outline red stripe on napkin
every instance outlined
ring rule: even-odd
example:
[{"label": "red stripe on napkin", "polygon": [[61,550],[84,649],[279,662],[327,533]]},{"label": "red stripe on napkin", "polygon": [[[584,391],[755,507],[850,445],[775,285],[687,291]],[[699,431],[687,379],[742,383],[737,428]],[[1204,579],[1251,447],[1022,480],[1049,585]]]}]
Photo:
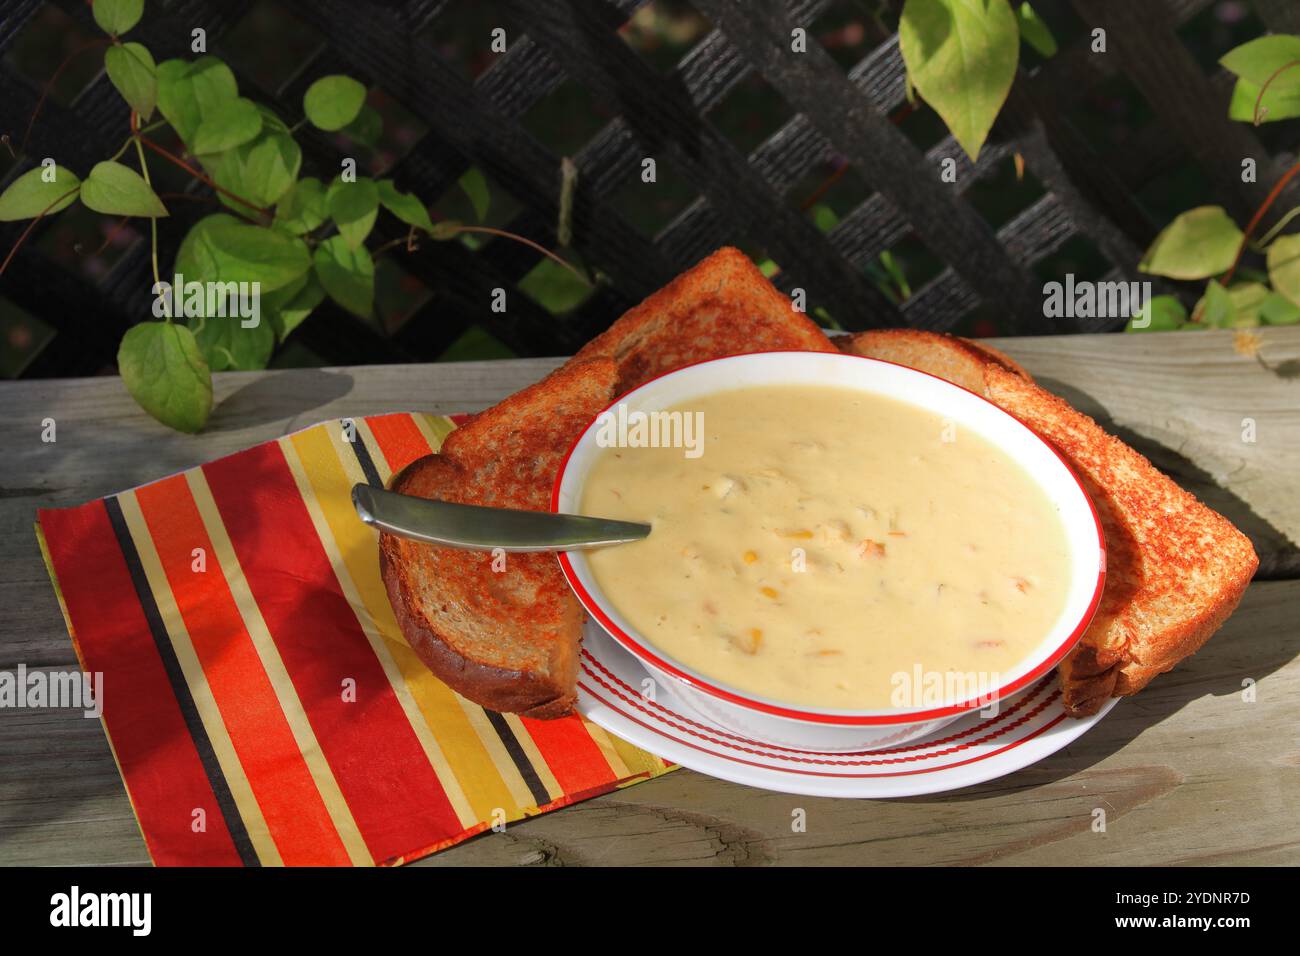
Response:
[{"label": "red stripe on napkin", "polygon": [[431,450],[428,442],[409,414],[395,414],[368,418],[367,423],[379,446],[391,471],[395,473],[416,459],[429,454]]},{"label": "red stripe on napkin", "polygon": [[[70,619],[74,622],[74,638],[85,671],[106,673],[101,699],[105,726],[153,861],[160,865],[241,865],[241,860],[175,696],[102,500],[74,509],[41,511],[39,516]],[[195,810],[204,810],[206,830],[194,832]]]},{"label": "red stripe on napkin", "polygon": [[[312,778],[226,580],[183,474],[138,489],[137,499],[197,657],[232,744],[285,865],[347,865],[349,857]],[[210,558],[203,573],[193,571],[193,551],[201,547]]]},{"label": "red stripe on napkin", "polygon": [[[202,467],[254,597],[364,840],[378,862],[394,859],[425,841],[430,830],[456,832],[461,826],[338,582],[279,445],[272,442]],[[356,703],[343,701],[344,680],[356,681]],[[258,524],[256,515],[277,515],[274,528]]]}]

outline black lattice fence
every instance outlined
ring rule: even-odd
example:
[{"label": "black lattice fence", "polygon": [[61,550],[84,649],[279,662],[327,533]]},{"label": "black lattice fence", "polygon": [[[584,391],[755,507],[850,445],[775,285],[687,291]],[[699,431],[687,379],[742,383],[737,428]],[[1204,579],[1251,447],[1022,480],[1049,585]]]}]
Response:
[{"label": "black lattice fence", "polygon": [[[133,34],[159,59],[190,55],[191,30],[204,28],[209,50],[231,62],[244,93],[296,121],[307,85],[326,73],[348,73],[397,104],[419,132],[384,173],[435,206],[473,166],[511,200],[507,230],[555,248],[563,158],[530,117],[548,98],[576,93],[599,105],[594,132],[569,154],[579,170],[572,217],[571,255],[602,280],[578,304],[554,311],[526,292],[540,254],[511,240],[427,243],[399,259],[401,275],[428,293],[400,324],[364,321],[326,302],[292,337],[322,364],[437,359],[470,328],[481,328],[515,355],[569,353],[633,304],[719,245],[733,242],[774,264],[779,287],[803,289],[816,314],[847,329],[900,325],[964,331],[981,314],[1002,332],[1100,331],[1118,320],[1044,319],[1042,282],[1061,252],[1083,244],[1096,257],[1097,278],[1135,278],[1140,252],[1163,224],[1148,210],[1143,191],[1191,166],[1199,190],[1242,220],[1264,199],[1290,143],[1225,118],[1231,77],[1197,59],[1179,30],[1215,6],[1210,0],[1037,0],[1038,10],[1064,28],[1062,50],[1049,60],[1025,63],[989,142],[973,165],[945,130],[926,138],[910,130],[904,68],[895,37],[882,37],[846,66],[820,44],[818,26],[848,5],[879,23],[892,4],[801,0],[690,0],[705,27],[666,72],[625,39],[641,0],[508,0],[473,7],[507,31],[508,49],[472,80],[448,58],[440,31],[471,0],[149,0],[147,17]],[[118,235],[112,264],[92,275],[61,258],[57,218],[40,223],[3,280],[0,296],[54,330],[22,372],[28,376],[90,374],[110,366],[124,330],[151,315],[149,244],[143,232]],[[128,109],[102,73],[66,101],[48,100],[6,176],[11,179],[48,155],[72,169],[87,169],[123,143]],[[71,0],[4,0],[0,17],[0,128],[17,151],[46,79],[21,72],[12,53],[36,29],[94,30],[87,4]],[[656,189],[639,178],[647,156],[679,175],[686,200],[653,232],[628,219],[616,199],[630,188]],[[740,90],[758,81],[782,105],[782,122],[741,146],[711,119]],[[1086,121],[1100,91],[1120,84],[1133,91],[1150,111],[1121,148],[1100,145]],[[911,244],[933,263],[930,274],[904,296],[885,291],[876,277],[882,254]],[[832,224],[818,223],[798,194],[820,180],[816,196],[849,178],[862,193]],[[300,133],[305,172],[334,175],[346,146],[307,125]],[[248,18],[272,16],[274,47],[294,60],[277,72],[260,68],[266,51],[245,48]],[[1300,30],[1300,5],[1288,0],[1255,0],[1253,30]],[[174,201],[160,227],[162,248],[169,250],[208,209],[203,202]],[[992,220],[972,197],[989,188],[1026,201]],[[402,238],[407,228],[384,212],[376,231],[380,242]],[[1039,187],[1027,192],[1005,178],[1012,159]],[[204,199],[208,188],[193,180],[176,185],[180,198]],[[0,247],[7,251],[22,230],[22,223],[0,227]],[[808,52],[791,54],[791,30],[808,30]],[[1090,30],[1107,31],[1108,53],[1090,51]],[[507,290],[507,312],[489,309],[494,289]],[[1259,162],[1255,182],[1241,178],[1243,156]],[[944,158],[956,162],[956,182],[940,180]]]}]

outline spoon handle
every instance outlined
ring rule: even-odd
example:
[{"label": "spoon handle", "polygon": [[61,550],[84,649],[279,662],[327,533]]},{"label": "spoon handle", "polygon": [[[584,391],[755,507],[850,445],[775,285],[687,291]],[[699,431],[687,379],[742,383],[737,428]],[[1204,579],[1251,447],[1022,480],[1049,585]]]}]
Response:
[{"label": "spoon handle", "polygon": [[398,536],[444,546],[469,550],[519,552],[548,552],[584,549],[629,542],[645,538],[651,532],[651,525],[584,516],[487,507],[434,500],[405,495],[358,483],[352,490],[352,501],[361,520],[369,525]]}]

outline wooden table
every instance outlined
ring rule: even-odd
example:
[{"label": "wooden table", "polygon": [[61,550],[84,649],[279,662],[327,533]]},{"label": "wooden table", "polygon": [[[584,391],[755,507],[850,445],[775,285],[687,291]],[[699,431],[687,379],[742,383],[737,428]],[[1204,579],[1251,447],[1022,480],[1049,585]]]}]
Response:
[{"label": "wooden table", "polygon": [[[1084,864],[1297,864],[1300,858],[1300,562],[1294,542],[1300,541],[1300,328],[1263,330],[1261,358],[1238,354],[1228,332],[1026,338],[997,342],[1045,384],[1100,420],[1250,534],[1261,557],[1261,572],[1236,614],[1205,649],[1113,712],[1082,739],[1039,764],[990,783],[947,794],[886,802],[795,797],[753,790],[684,770],[489,834],[426,860],[423,864],[887,864],[991,863]],[[560,360],[218,374],[217,407],[206,432],[196,438],[170,432],[137,410],[117,378],[0,383],[6,442],[0,461],[0,670],[74,667],[76,661],[31,529],[36,507],[73,505],[172,473],[327,418],[419,408],[439,413],[480,409],[540,377]],[[147,856],[100,725],[73,710],[0,710],[0,864],[146,864]],[[42,419],[57,422],[57,442],[41,442]],[[1093,809],[1107,809],[1106,833],[1092,832]],[[792,811],[807,811],[806,833],[791,832]],[[1255,421],[1256,442],[1242,441],[1244,419]],[[1255,702],[1242,701],[1242,684],[1257,681]]]}]

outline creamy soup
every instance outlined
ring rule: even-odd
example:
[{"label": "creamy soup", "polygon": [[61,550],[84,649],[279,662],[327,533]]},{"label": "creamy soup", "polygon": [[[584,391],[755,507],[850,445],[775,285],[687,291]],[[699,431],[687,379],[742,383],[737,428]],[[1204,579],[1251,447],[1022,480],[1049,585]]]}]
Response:
[{"label": "creamy soup", "polygon": [[[643,541],[588,552],[595,580],[639,635],[672,659],[742,691],[793,704],[852,709],[938,705],[946,690],[968,700],[967,686],[988,693],[1043,640],[1064,608],[1070,568],[1065,531],[1054,505],[1021,467],[982,438],[917,406],[842,387],[762,386],[719,392],[671,410],[704,425],[698,447],[608,447],[599,454],[582,492],[581,510],[587,514],[651,522],[653,533]],[[621,441],[639,445],[648,432],[624,431]]]}]

